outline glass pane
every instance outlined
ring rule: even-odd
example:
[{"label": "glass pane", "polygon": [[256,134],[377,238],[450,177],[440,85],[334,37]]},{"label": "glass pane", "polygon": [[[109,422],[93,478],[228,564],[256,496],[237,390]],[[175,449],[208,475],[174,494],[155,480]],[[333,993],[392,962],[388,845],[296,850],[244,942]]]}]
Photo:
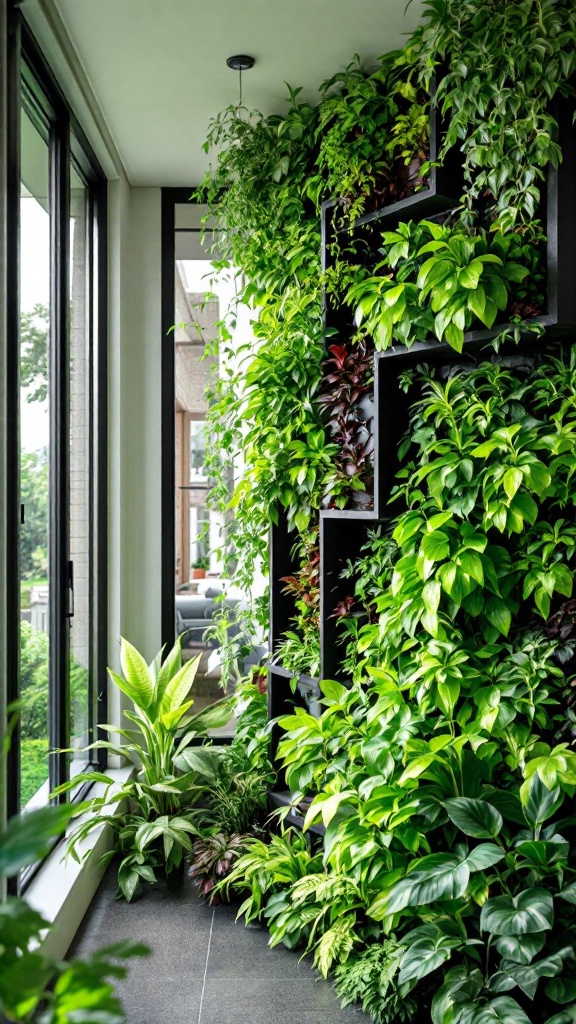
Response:
[{"label": "glass pane", "polygon": [[70,174],[70,557],[73,565],[74,613],[70,620],[70,728],[71,746],[79,751],[72,756],[72,774],[85,766],[88,757],[81,751],[90,741],[90,582],[91,573],[90,552],[90,351],[87,223],[88,190],[72,164]]},{"label": "glass pane", "polygon": [[21,770],[20,802],[23,807],[33,798],[38,802],[47,800],[48,792],[48,694],[49,662],[48,607],[49,554],[48,535],[49,482],[48,465],[50,438],[48,380],[49,368],[50,238],[49,178],[48,143],[23,110],[21,120],[21,167],[20,298],[21,320],[20,367],[21,376],[20,419],[21,502],[24,506],[24,521],[21,528]]},{"label": "glass pane", "polygon": [[[223,516],[206,506],[211,483],[206,466],[206,418],[208,407],[205,391],[218,367],[210,346],[217,338],[220,320],[226,319],[233,334],[236,317],[231,315],[235,296],[235,274],[230,270],[215,272],[209,259],[214,236],[203,237],[199,228],[205,209],[189,205],[175,208],[175,329],[172,336],[175,347],[175,515],[176,537],[175,591],[176,629],[181,636],[184,660],[202,654],[193,688],[194,707],[196,711],[220,698],[224,687],[229,693],[237,678],[234,672],[222,673],[222,661],[218,650],[224,635],[239,639],[238,649],[247,647],[239,617],[244,597],[230,580],[222,578],[219,550],[223,542]],[[206,631],[224,614],[227,620],[219,625],[219,636],[206,637]],[[222,730],[215,730],[214,735],[231,735],[234,729],[234,721]]]}]

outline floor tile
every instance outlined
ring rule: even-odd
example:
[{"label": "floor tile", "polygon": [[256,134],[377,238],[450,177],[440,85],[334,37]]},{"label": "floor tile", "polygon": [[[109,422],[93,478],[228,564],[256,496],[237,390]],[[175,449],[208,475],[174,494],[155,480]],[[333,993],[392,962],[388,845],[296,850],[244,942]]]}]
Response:
[{"label": "floor tile", "polygon": [[280,946],[270,950],[267,930],[257,925],[246,927],[242,921],[235,923],[238,906],[220,906],[213,909],[200,900],[190,879],[185,877],[180,888],[168,888],[162,884],[146,889],[142,897],[130,904],[116,900],[116,867],[111,865],[93,901],[69,955],[79,956],[125,938],[144,942],[152,948],[151,957],[130,961],[128,978],[116,987],[125,1007],[129,1024],[361,1024],[369,1021],[357,1008],[341,1009],[333,986],[311,972],[309,956],[300,963],[300,954]]}]

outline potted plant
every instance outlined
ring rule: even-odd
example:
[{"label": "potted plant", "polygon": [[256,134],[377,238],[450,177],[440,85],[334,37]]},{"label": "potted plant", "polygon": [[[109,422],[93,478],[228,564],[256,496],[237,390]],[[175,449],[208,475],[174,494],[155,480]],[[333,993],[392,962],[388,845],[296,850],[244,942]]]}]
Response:
[{"label": "potted plant", "polygon": [[202,579],[206,577],[206,573],[209,567],[209,558],[206,556],[202,556],[192,563],[192,579]]}]

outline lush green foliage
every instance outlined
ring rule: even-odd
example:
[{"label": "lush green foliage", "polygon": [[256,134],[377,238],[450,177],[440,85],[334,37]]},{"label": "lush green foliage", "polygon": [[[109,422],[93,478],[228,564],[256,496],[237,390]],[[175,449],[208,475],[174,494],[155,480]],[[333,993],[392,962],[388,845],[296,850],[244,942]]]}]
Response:
[{"label": "lush green foliage", "polygon": [[[431,335],[462,352],[465,332],[474,326],[492,328],[497,319],[509,320],[514,313],[509,308],[526,299],[526,291],[518,287],[533,270],[530,283],[533,289],[538,272],[538,251],[518,234],[488,233],[484,231],[471,232],[461,223],[453,227],[424,221],[401,223],[396,231],[384,233],[382,237],[385,259],[375,267],[373,276],[359,279],[348,291],[345,301],[356,310],[355,319],[363,334],[372,336],[377,349],[386,349],[396,342],[409,346],[415,341],[424,341]],[[531,309],[535,312],[542,309],[543,299],[540,295]]]},{"label": "lush green foliage", "polygon": [[326,196],[335,199],[342,217],[351,222],[364,213],[367,205],[379,206],[402,199],[426,185],[429,150],[429,95],[417,85],[413,54],[408,49],[402,52],[386,54],[375,70],[366,70],[357,57],[350,65],[322,85],[316,133],[317,151],[315,166],[310,172],[305,188],[318,207]]},{"label": "lush green foliage", "polygon": [[429,80],[438,65],[448,68],[439,82],[436,99],[449,121],[441,155],[458,142],[463,151],[467,206],[488,195],[501,227],[509,228],[518,220],[530,221],[537,216],[540,188],[548,162],[557,165],[561,156],[556,136],[556,123],[548,105],[558,93],[568,93],[568,82],[576,67],[576,12],[570,0],[516,0],[504,4],[496,0],[425,0],[423,28],[417,34],[424,80]]},{"label": "lush green foliage", "polygon": [[[218,157],[198,192],[220,224],[217,267],[237,268],[238,302],[249,307],[256,340],[225,360],[226,372],[213,386],[211,411],[213,502],[230,512],[226,566],[248,593],[265,556],[268,526],[282,517],[306,543],[321,507],[344,507],[363,484],[369,488],[371,445],[351,408],[328,418],[322,381],[331,367],[322,328],[322,286],[332,308],[346,301],[356,322],[356,336],[379,348],[436,338],[461,351],[467,329],[498,329],[517,341],[527,329],[538,331],[534,317],[547,311],[545,241],[540,230],[540,188],[548,163],[560,160],[552,100],[572,93],[568,82],[574,68],[574,12],[568,0],[515,0],[504,5],[491,0],[432,0],[424,5],[424,21],[403,50],[383,56],[374,68],[363,68],[357,59],[322,85],[317,105],[302,101],[299,89],[290,89],[286,114],[268,116],[231,106],[212,123],[205,149],[217,147]],[[352,225],[357,215],[426,188],[429,171],[429,109],[443,111],[445,133],[439,140],[441,163],[454,147],[462,147],[464,163],[463,199],[459,209],[442,223],[402,223],[380,240],[382,259],[374,256],[378,243],[357,233],[341,233],[330,248],[329,267],[320,275],[318,211],[323,200],[334,200],[338,224]],[[285,638],[289,660],[296,665],[303,634],[295,629]],[[266,602],[258,599],[246,630],[266,624]],[[231,352],[230,324],[222,326],[219,353]],[[243,469],[231,495],[228,485],[241,452]],[[353,325],[338,341],[351,356]]]},{"label": "lush green foliage", "polygon": [[336,988],[344,1006],[356,1002],[361,1003],[363,1010],[378,1024],[408,1024],[415,1018],[417,1007],[414,997],[409,995],[399,996],[393,984],[399,961],[406,949],[390,938],[370,945],[356,955],[352,955],[335,969]]},{"label": "lush green foliage", "polygon": [[200,767],[205,783],[205,791],[194,818],[200,837],[193,845],[190,874],[195,880],[201,894],[208,897],[211,903],[221,901],[221,890],[215,888],[218,882],[225,879],[253,836],[261,832],[266,810],[268,790],[274,781],[275,773],[268,759],[269,738],[265,672],[255,670],[253,676],[238,683],[232,702],[237,719],[234,737],[230,747],[205,751]]},{"label": "lush green foliage", "polygon": [[[112,980],[124,978],[127,970],[118,961],[150,952],[146,947],[129,941],[118,943],[94,952],[85,960],[57,961],[43,954],[40,944],[48,923],[22,899],[7,896],[0,904],[0,938],[2,949],[0,960],[0,1011],[4,1020],[18,1024],[58,1024],[73,1020],[81,1024],[125,1024],[126,1018],[121,1004],[114,992]],[[63,805],[47,807],[10,820],[0,839],[0,879],[12,877],[22,869],[36,862],[48,852],[54,839],[65,827],[73,812],[72,807]]]},{"label": "lush green foliage", "polygon": [[184,856],[192,850],[190,835],[197,833],[192,808],[204,792],[203,777],[213,773],[210,748],[193,749],[190,745],[197,736],[205,736],[208,728],[225,724],[231,714],[229,702],[223,701],[194,715],[188,715],[193,702],[189,697],[199,658],[183,664],[180,639],[162,662],[162,651],[149,667],[133,645],[122,639],[121,646],[122,677],[109,669],[111,679],[133,704],[134,711],[124,711],[124,717],[135,727],[121,728],[115,725],[104,725],[99,728],[126,741],[122,746],[113,740],[98,740],[85,749],[90,751],[102,749],[133,761],[135,772],[123,785],[117,785],[109,775],[95,771],[79,774],[54,792],[68,791],[83,782],[101,782],[106,787],[102,796],[91,797],[84,809],[88,812],[68,837],[67,850],[79,860],[78,844],[94,829],[106,821],[115,832],[117,850],[122,854],[118,877],[120,889],[126,899],[131,900],[142,881],[155,882],[158,869],[167,875],[182,866]]},{"label": "lush green foliage", "polygon": [[[568,804],[576,785],[576,757],[562,733],[565,678],[558,659],[558,641],[544,634],[545,619],[571,595],[576,536],[570,523],[576,366],[548,358],[534,368],[492,363],[443,379],[421,376],[395,496],[403,509],[361,562],[357,598],[365,603],[368,621],[356,633],[356,683],[349,689],[335,682],[323,682],[325,711],[318,720],[301,709],[280,721],[287,733],[278,748],[295,801],[313,795],[305,820],[306,828],[320,819],[326,827],[322,865],[328,876],[354,885],[362,912],[403,949],[377,1008],[384,1021],[398,999],[415,990],[419,1004],[431,1001],[434,1024],[460,1024],[491,1019],[542,1022],[575,1000],[572,893],[575,819]],[[365,925],[352,923],[349,946],[340,946],[323,921],[330,953],[318,963],[326,969],[331,957],[345,961],[356,943],[366,941]],[[369,999],[377,998],[377,968],[366,983]],[[293,885],[284,898],[293,905]],[[363,975],[352,959],[349,970]],[[317,933],[307,943],[319,945]]]},{"label": "lush green foliage", "polygon": [[[323,975],[335,969],[343,999],[359,999],[377,1022],[409,1020],[429,1008],[434,1024],[572,1024],[576,1020],[574,798],[576,787],[573,690],[576,612],[572,595],[576,540],[573,496],[576,372],[569,358],[530,360],[520,355],[474,367],[463,360],[455,372],[423,370],[401,382],[413,402],[390,519],[370,535],[360,560],[346,569],[351,591],[338,605],[349,684],[322,681],[324,713],[318,718],[299,707],[281,719],[280,761],[307,831],[321,823],[326,830],[320,846],[292,834],[250,839],[220,889],[248,892],[240,912],[268,923],[272,942],[310,950]],[[348,504],[358,483],[369,485],[370,451],[357,413],[370,384],[369,364],[354,378],[366,351],[437,339],[461,353],[469,329],[519,341],[547,309],[546,240],[542,234],[540,192],[548,164],[560,161],[552,99],[572,96],[576,14],[566,1],[427,0],[423,24],[403,50],[366,71],[355,62],[325,85],[315,109],[292,94],[286,119],[227,112],[212,130],[222,154],[207,182],[211,211],[223,215],[226,260],[233,261],[249,282],[240,297],[253,311],[257,345],[222,386],[212,412],[226,453],[247,452],[246,467],[231,504],[239,513],[232,537],[244,580],[262,551],[265,528],[283,518],[300,537],[293,572],[284,582],[295,602],[294,625],[278,652],[293,672],[311,672],[315,602],[305,547],[315,540],[318,509]],[[456,145],[463,151],[463,197],[457,209],[428,221],[410,221],[378,237],[375,224],[353,225],[355,216],[427,185],[426,114],[430,93],[445,117],[440,160]],[[319,204],[333,199],[339,231],[321,278],[317,257]],[[322,338],[321,287],[335,325]]]}]

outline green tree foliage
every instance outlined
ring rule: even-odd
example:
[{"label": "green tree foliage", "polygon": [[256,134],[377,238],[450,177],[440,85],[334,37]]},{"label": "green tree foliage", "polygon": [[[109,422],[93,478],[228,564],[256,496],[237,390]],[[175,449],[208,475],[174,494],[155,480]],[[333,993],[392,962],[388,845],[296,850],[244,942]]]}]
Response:
[{"label": "green tree foliage", "polygon": [[25,506],[25,522],[21,530],[21,574],[23,579],[32,579],[48,575],[48,470],[47,449],[41,449],[35,452],[22,452],[20,470],[21,501]]},{"label": "green tree foliage", "polygon": [[26,399],[29,403],[44,403],[48,396],[48,354],[49,312],[47,307],[41,304],[36,304],[31,311],[21,313],[20,320],[20,368],[21,386],[29,390]]}]

